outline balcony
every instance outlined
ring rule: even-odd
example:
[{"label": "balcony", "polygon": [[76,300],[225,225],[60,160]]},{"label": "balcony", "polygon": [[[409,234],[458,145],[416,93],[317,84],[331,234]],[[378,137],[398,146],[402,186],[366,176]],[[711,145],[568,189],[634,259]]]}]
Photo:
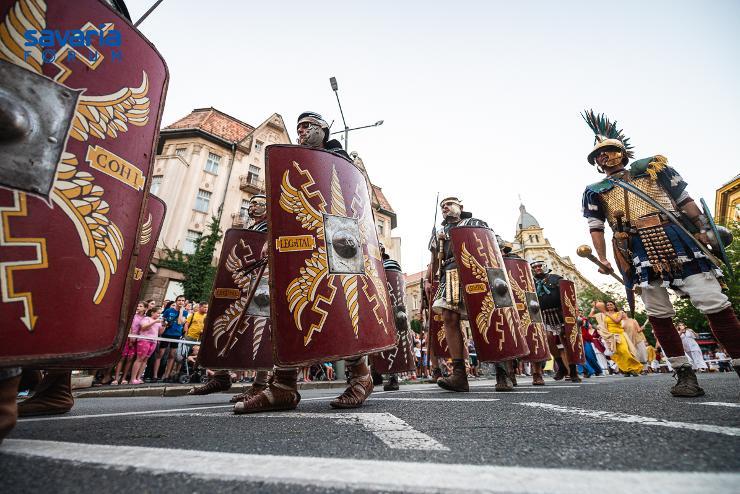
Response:
[{"label": "balcony", "polygon": [[248,220],[248,216],[245,214],[237,213],[233,213],[231,214],[232,220],[232,227],[235,228],[244,228]]},{"label": "balcony", "polygon": [[260,180],[255,174],[249,173],[249,174],[240,176],[240,190],[244,192],[255,194],[265,192],[264,185],[264,181]]}]

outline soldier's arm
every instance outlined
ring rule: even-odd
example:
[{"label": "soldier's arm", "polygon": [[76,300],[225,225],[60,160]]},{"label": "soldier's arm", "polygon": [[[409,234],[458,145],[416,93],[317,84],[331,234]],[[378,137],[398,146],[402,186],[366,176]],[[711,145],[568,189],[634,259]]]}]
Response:
[{"label": "soldier's arm", "polygon": [[[604,233],[606,216],[604,208],[601,199],[598,194],[587,188],[584,193],[582,201],[583,216],[587,219],[588,224],[593,246],[597,257],[607,269],[612,270],[611,263],[607,260],[606,251],[606,242]],[[606,275],[610,272],[600,268],[599,272]]]}]

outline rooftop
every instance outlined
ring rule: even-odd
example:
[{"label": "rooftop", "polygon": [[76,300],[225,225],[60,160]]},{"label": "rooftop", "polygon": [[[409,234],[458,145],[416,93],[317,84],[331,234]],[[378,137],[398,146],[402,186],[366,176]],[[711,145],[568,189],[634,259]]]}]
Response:
[{"label": "rooftop", "polygon": [[374,194],[375,194],[379,207],[384,210],[390,213],[395,213],[389,202],[383,193],[381,188],[375,185],[372,185]]},{"label": "rooftop", "polygon": [[404,277],[407,284],[412,284],[418,282],[422,279],[426,272],[425,270],[419,272],[410,274],[404,274]]},{"label": "rooftop", "polygon": [[254,127],[244,122],[214,108],[204,108],[194,109],[191,113],[163,129],[163,131],[200,130],[206,133],[219,138],[229,143],[237,143],[244,139],[248,134],[254,130]]}]

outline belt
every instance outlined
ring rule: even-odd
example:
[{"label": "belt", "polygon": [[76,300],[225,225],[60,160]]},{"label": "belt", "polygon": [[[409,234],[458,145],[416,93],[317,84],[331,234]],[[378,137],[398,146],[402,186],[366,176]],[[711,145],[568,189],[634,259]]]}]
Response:
[{"label": "belt", "polygon": [[448,259],[447,259],[442,262],[442,266],[446,266],[454,262],[455,260],[455,258],[453,257]]}]

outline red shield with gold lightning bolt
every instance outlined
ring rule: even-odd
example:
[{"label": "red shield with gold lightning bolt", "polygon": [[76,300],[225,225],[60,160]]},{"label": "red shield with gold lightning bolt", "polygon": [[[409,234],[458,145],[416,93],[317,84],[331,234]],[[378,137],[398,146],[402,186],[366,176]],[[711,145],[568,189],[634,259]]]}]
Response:
[{"label": "red shield with gold lightning bolt", "polygon": [[[152,162],[168,76],[166,65],[157,51],[131,24],[103,2],[92,0],[69,2],[35,0],[0,0],[0,59],[75,91],[81,92],[48,201],[10,190],[0,190],[0,309],[4,320],[0,328],[0,365],[58,363],[71,359],[97,357],[113,350],[128,330],[130,290],[136,263]],[[60,33],[54,46],[26,45],[27,31]],[[57,42],[66,35],[68,43]],[[119,36],[120,44],[110,42]]]},{"label": "red shield with gold lightning bolt", "polygon": [[[198,360],[201,365],[211,369],[273,369],[271,328],[269,309],[269,291],[266,272],[260,277],[257,268],[267,236],[264,232],[245,229],[228,229],[225,234],[210,302]],[[255,293],[250,302],[249,293],[253,287]]]},{"label": "red shield with gold lightning bolt", "polygon": [[367,184],[364,175],[355,165],[342,157],[326,151],[287,145],[274,145],[267,148],[267,186],[269,205],[269,257],[272,315],[275,361],[282,365],[301,365],[312,362],[328,361],[391,349],[396,343],[393,309],[389,298]]},{"label": "red shield with gold lightning bolt", "polygon": [[504,262],[514,298],[514,303],[520,317],[521,324],[520,330],[524,336],[530,351],[523,359],[532,362],[540,362],[548,360],[550,356],[547,341],[547,337],[541,315],[533,277],[529,264],[525,259],[506,257]]},{"label": "red shield with gold lightning bolt", "polygon": [[514,305],[512,290],[505,269],[504,263],[493,230],[484,227],[462,226],[450,229],[450,236],[459,272],[459,278],[478,358],[482,361],[505,361],[526,355],[530,352],[525,340],[519,329],[520,323],[519,315]]}]

